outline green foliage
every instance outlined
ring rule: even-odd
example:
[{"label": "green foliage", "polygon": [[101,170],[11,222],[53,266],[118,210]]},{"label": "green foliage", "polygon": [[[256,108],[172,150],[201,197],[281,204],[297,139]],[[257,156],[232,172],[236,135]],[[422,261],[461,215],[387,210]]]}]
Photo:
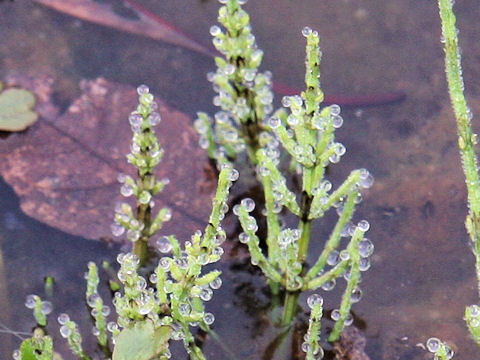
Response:
[{"label": "green foliage", "polygon": [[[213,103],[222,109],[215,114],[213,121],[207,114],[200,113],[194,125],[200,134],[200,145],[220,164],[235,158],[246,148],[250,162],[256,167],[257,177],[263,186],[265,202],[264,212],[267,224],[267,254],[262,253],[257,234],[258,227],[256,219],[248,214],[256,207],[252,199],[246,199],[234,207],[234,213],[238,215],[243,231],[238,240],[248,246],[252,263],[260,267],[268,279],[274,294],[278,294],[280,285],[287,290],[282,325],[290,325],[296,313],[299,292],[320,288],[331,289],[338,277],[345,277],[347,284],[330,341],[338,339],[343,326],[351,322],[350,308],[352,303],[352,293],[359,294],[360,272],[369,268],[368,257],[373,249],[371,242],[363,238],[370,225],[364,219],[355,225],[351,222],[355,206],[360,200],[360,190],[372,186],[373,178],[366,169],[352,171],[349,177],[336,190],[331,191],[332,184],[324,178],[327,166],[338,162],[346,150],[343,144],[335,142],[335,131],[343,122],[338,105],[320,108],[324,96],[319,83],[320,70],[319,34],[307,27],[301,32],[307,38],[306,57],[305,89],[300,95],[286,96],[282,99],[283,107],[272,114],[271,74],[257,72],[264,53],[258,48],[252,35],[248,16],[237,0],[227,0],[220,9],[218,19],[223,28],[214,25],[210,31],[214,38],[213,43],[225,58],[216,58],[217,71],[208,76],[218,94]],[[305,266],[311,235],[312,220],[320,218],[330,209],[335,207],[339,216],[338,221],[318,258],[309,270]],[[302,187],[298,195],[289,189],[287,178],[280,170],[281,161],[286,155],[290,157],[292,167],[301,178]],[[285,228],[281,226],[280,212],[285,208],[299,219],[297,228]],[[352,237],[345,250],[340,249],[342,237]]]},{"label": "green foliage", "polygon": [[134,327],[123,329],[116,338],[115,348],[113,352],[112,360],[145,360],[156,359],[159,355],[165,351],[168,346],[168,342],[170,338],[171,329],[169,326],[155,327],[152,322],[148,321],[135,323]]},{"label": "green foliage", "polygon": [[116,236],[121,236],[125,231],[128,240],[134,243],[133,251],[139,259],[142,266],[148,258],[148,241],[162,227],[163,223],[171,219],[171,210],[167,208],[160,209],[156,216],[152,216],[152,209],[154,202],[154,196],[163,190],[164,186],[169,183],[168,179],[158,180],[154,173],[155,167],[161,160],[163,156],[163,150],[160,145],[153,129],[161,120],[160,115],[156,111],[158,106],[147,86],[143,85],[138,87],[139,103],[137,109],[130,114],[129,120],[133,134],[130,154],[126,155],[129,162],[136,168],[138,176],[136,180],[124,174],[119,175],[118,180],[122,183],[121,192],[126,198],[133,195],[136,199],[136,206],[135,210],[126,202],[117,205],[115,210],[116,214],[112,226],[112,233]]},{"label": "green foliage", "polygon": [[454,354],[453,350],[446,344],[438,339],[436,338],[429,338],[427,341],[426,346],[429,351],[434,354],[434,360],[448,360],[452,358]]},{"label": "green foliage", "polygon": [[5,131],[20,131],[24,130],[38,120],[38,116],[35,112],[31,111],[35,104],[35,97],[30,91],[14,88],[10,88],[0,93],[0,130]]},{"label": "green foliage", "polygon": [[42,330],[38,329],[34,333],[32,337],[23,341],[20,347],[19,352],[14,353],[14,359],[23,360],[53,360],[53,342],[50,336],[46,336]]}]

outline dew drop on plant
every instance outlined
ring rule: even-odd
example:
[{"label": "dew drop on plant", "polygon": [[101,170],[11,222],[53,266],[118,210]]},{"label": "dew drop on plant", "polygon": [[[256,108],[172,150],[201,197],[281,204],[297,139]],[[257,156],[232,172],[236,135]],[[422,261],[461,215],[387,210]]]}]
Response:
[{"label": "dew drop on plant", "polygon": [[112,321],[107,324],[107,329],[109,332],[113,332],[118,330],[118,325],[114,322]]},{"label": "dew drop on plant", "polygon": [[224,73],[227,75],[233,75],[235,73],[236,67],[232,64],[227,64],[224,68]]},{"label": "dew drop on plant", "polygon": [[342,250],[339,254],[339,256],[340,260],[345,261],[349,260],[350,259],[350,255],[348,251],[346,250]]},{"label": "dew drop on plant", "polygon": [[268,121],[268,125],[273,129],[274,129],[280,126],[281,120],[279,118],[275,117],[270,117]]},{"label": "dew drop on plant", "polygon": [[90,307],[94,307],[95,306],[97,302],[100,298],[98,294],[99,293],[92,293],[87,299],[87,303]]},{"label": "dew drop on plant", "polygon": [[124,183],[126,180],[126,174],[122,173],[120,173],[119,175],[118,173],[117,180],[120,183]]},{"label": "dew drop on plant", "polygon": [[329,157],[329,161],[333,164],[335,164],[339,162],[340,160],[340,156],[335,153],[333,154]]},{"label": "dew drop on plant", "polygon": [[154,126],[158,125],[161,121],[161,117],[159,113],[157,112],[152,112],[148,118],[150,125]]},{"label": "dew drop on plant", "polygon": [[339,261],[339,252],[335,250],[331,252],[327,258],[327,264],[331,266],[335,266]]},{"label": "dew drop on plant", "polygon": [[217,278],[210,282],[209,286],[213,289],[215,290],[220,288],[222,284],[222,281],[220,277],[217,277]]},{"label": "dew drop on plant", "polygon": [[310,27],[306,26],[302,29],[302,34],[304,37],[308,37],[312,33],[312,29]]},{"label": "dew drop on plant", "polygon": [[332,116],[336,116],[340,114],[341,110],[340,106],[336,104],[332,104],[331,106],[330,104],[330,113]]},{"label": "dew drop on plant", "polygon": [[20,360],[21,358],[21,354],[20,350],[17,349],[13,351],[12,356],[14,360]]},{"label": "dew drop on plant", "polygon": [[302,343],[301,348],[303,352],[308,352],[310,350],[310,346],[308,342],[306,341]]},{"label": "dew drop on plant", "polygon": [[321,288],[326,291],[330,291],[331,290],[335,287],[336,283],[335,279],[331,279],[333,280],[328,281],[323,284],[322,284]]},{"label": "dew drop on plant", "polygon": [[92,335],[97,336],[101,335],[100,334],[100,330],[96,327],[94,327],[96,326],[92,327]]},{"label": "dew drop on plant", "polygon": [[360,178],[359,185],[363,188],[369,188],[373,185],[374,179],[372,175],[365,169],[361,169],[360,172]]},{"label": "dew drop on plant", "polygon": [[361,258],[359,262],[359,270],[363,272],[363,271],[367,271],[370,268],[371,264],[369,259],[367,258]]},{"label": "dew drop on plant", "polygon": [[363,240],[358,243],[358,246],[359,254],[361,257],[366,258],[373,254],[374,249],[374,245],[373,244],[369,239],[365,238]]},{"label": "dew drop on plant", "polygon": [[369,230],[370,226],[369,222],[366,220],[361,220],[357,225],[359,230],[363,232],[367,232]]},{"label": "dew drop on plant", "polygon": [[141,95],[149,93],[149,87],[147,85],[143,84],[137,87],[137,91],[138,95]]},{"label": "dew drop on plant", "polygon": [[441,343],[439,339],[437,338],[432,337],[427,340],[426,345],[427,349],[431,352],[434,353],[438,351],[440,347]]},{"label": "dew drop on plant", "polygon": [[238,170],[234,169],[232,169],[230,175],[230,181],[234,181],[238,180],[239,176],[239,174]]},{"label": "dew drop on plant", "polygon": [[168,271],[170,268],[170,263],[171,259],[168,257],[164,257],[159,260],[159,264],[163,270]]},{"label": "dew drop on plant", "polygon": [[31,309],[35,308],[37,295],[29,295],[26,297],[25,306],[30,309]]},{"label": "dew drop on plant", "polygon": [[336,128],[340,128],[343,124],[343,119],[342,117],[338,115],[339,116],[334,116],[332,119],[333,127]]},{"label": "dew drop on plant", "polygon": [[127,232],[126,237],[127,235],[127,239],[133,242],[137,241],[140,237],[140,232],[132,229],[129,229]]},{"label": "dew drop on plant", "polygon": [[145,289],[147,284],[146,285],[146,281],[144,277],[139,276],[136,286],[138,290],[143,290]]},{"label": "dew drop on plant", "polygon": [[335,321],[338,321],[341,317],[340,311],[337,309],[333,309],[331,315],[331,319]]},{"label": "dew drop on plant", "polygon": [[179,311],[180,315],[184,316],[188,316],[189,315],[191,310],[191,306],[187,303],[181,303],[179,306]]},{"label": "dew drop on plant", "polygon": [[251,212],[254,210],[255,206],[255,202],[250,198],[244,198],[243,200],[242,198],[241,205],[245,208],[247,212]]},{"label": "dew drop on plant", "polygon": [[216,36],[220,34],[221,32],[221,30],[219,26],[213,25],[215,26],[211,26],[209,31],[212,36]]},{"label": "dew drop on plant", "polygon": [[206,324],[209,325],[213,324],[213,323],[215,319],[214,315],[211,313],[205,313],[205,314],[203,319]]},{"label": "dew drop on plant", "polygon": [[361,298],[363,294],[361,289],[357,287],[352,291],[351,296],[351,302],[353,303],[357,303]]},{"label": "dew drop on plant", "polygon": [[311,309],[313,310],[315,306],[316,305],[318,304],[323,305],[323,298],[321,295],[317,294],[311,294],[307,299],[307,303],[310,308]]},{"label": "dew drop on plant", "polygon": [[245,244],[249,242],[250,240],[250,239],[249,235],[243,232],[239,234],[239,240],[240,242]]},{"label": "dew drop on plant", "polygon": [[133,193],[133,189],[130,185],[126,184],[125,184],[121,187],[120,191],[123,196],[128,197],[132,195]]},{"label": "dew drop on plant", "polygon": [[468,308],[470,309],[470,314],[472,317],[476,317],[480,316],[480,307],[477,305],[472,305]]},{"label": "dew drop on plant", "polygon": [[71,330],[68,326],[64,325],[60,327],[60,333],[63,338],[68,338],[71,334]]},{"label": "dew drop on plant", "polygon": [[156,240],[156,245],[160,253],[168,253],[172,250],[172,246],[168,238],[169,237],[163,236]]},{"label": "dew drop on plant", "polygon": [[200,294],[200,299],[204,301],[210,301],[213,295],[213,291],[209,288],[202,288],[202,290]]},{"label": "dew drop on plant", "polygon": [[143,121],[143,116],[137,112],[132,112],[129,117],[129,122],[131,126],[136,128],[140,127]]},{"label": "dew drop on plant", "polygon": [[64,325],[70,320],[69,315],[65,313],[62,313],[58,316],[57,320],[60,325]]},{"label": "dew drop on plant", "polygon": [[350,326],[353,322],[353,317],[350,313],[348,314],[347,314],[344,324],[346,326]]},{"label": "dew drop on plant", "polygon": [[109,306],[106,305],[102,307],[102,312],[103,316],[108,316],[110,314],[111,310]]},{"label": "dew drop on plant", "polygon": [[51,313],[53,309],[52,303],[49,301],[43,301],[41,307],[41,312],[45,315],[47,315]]}]

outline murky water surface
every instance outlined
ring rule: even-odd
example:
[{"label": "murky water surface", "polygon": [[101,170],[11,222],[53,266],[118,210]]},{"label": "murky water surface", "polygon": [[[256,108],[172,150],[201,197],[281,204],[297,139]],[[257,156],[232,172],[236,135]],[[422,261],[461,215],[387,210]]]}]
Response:
[{"label": "murky water surface", "polygon": [[[355,218],[367,218],[371,224],[369,236],[375,244],[372,268],[363,276],[363,300],[354,306],[355,324],[367,338],[366,350],[371,359],[424,359],[425,353],[419,345],[432,335],[447,340],[457,351],[457,359],[470,359],[478,353],[462,321],[464,308],[478,300],[475,287],[474,266],[463,225],[465,214],[465,193],[456,146],[455,130],[445,85],[438,15],[435,2],[412,0],[397,1],[353,0],[324,1],[262,0],[247,4],[258,43],[265,51],[264,69],[272,70],[275,80],[297,88],[302,87],[304,42],[300,32],[304,24],[315,28],[322,37],[322,86],[328,95],[378,94],[403,90],[408,96],[404,103],[344,111],[345,124],[337,135],[349,150],[341,163],[330,169],[329,176],[336,185],[354,168],[367,167],[376,177],[376,184],[365,196]],[[204,74],[214,68],[209,58],[178,47],[83,22],[33,3],[17,0],[0,2],[0,79],[12,72],[47,72],[55,77],[55,103],[64,110],[79,94],[78,81],[102,76],[110,80],[135,86],[145,82],[172,106],[193,117],[197,110],[212,111],[212,94]],[[56,313],[68,309],[88,332],[88,314],[83,310],[83,274],[88,261],[113,260],[119,247],[71,236],[32,220],[20,212],[17,198],[8,185],[0,181],[0,243],[3,260],[0,275],[1,322],[18,331],[29,331],[34,324],[30,313],[23,306],[24,297],[31,292],[44,296],[43,277],[53,276],[56,282],[53,299]],[[216,314],[215,328],[225,347],[233,351],[238,359],[260,359],[276,334],[268,322],[269,297],[264,290],[262,278],[242,261],[231,259],[222,264],[225,285],[217,293],[208,308]],[[208,28],[215,22],[218,3],[212,0],[181,0],[169,1],[137,0],[143,5],[204,44],[209,44]],[[480,114],[479,92],[480,25],[476,17],[477,4],[474,0],[457,1],[456,10],[459,21],[467,93],[474,114]],[[0,334],[0,357],[7,360],[20,341],[11,335]],[[314,227],[312,254],[318,252],[332,225],[325,222]],[[209,359],[229,358],[214,340],[208,339],[204,348]],[[325,295],[327,312],[338,305],[338,297],[344,285],[341,281],[335,293]],[[57,341],[59,351],[71,359],[62,341]]]}]

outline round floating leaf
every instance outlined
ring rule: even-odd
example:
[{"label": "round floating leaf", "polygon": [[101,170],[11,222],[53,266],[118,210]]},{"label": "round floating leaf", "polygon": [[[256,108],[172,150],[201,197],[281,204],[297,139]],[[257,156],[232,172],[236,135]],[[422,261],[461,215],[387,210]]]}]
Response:
[{"label": "round floating leaf", "polygon": [[30,91],[14,88],[12,88],[5,91],[0,94],[0,130],[7,131],[20,131],[24,130],[35,122],[38,118],[38,115],[31,110],[35,104],[35,97]]},{"label": "round floating leaf", "polygon": [[127,328],[123,329],[115,340],[115,346],[112,359],[115,360],[149,360],[154,358],[167,348],[170,337],[171,328],[168,326],[162,326],[156,329],[151,321],[146,320],[135,324],[132,328]]}]

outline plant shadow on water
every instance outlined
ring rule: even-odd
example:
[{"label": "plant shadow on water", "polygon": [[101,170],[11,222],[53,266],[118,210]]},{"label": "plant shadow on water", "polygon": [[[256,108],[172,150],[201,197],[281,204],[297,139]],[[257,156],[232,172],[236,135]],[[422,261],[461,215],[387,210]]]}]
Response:
[{"label": "plant shadow on water", "polygon": [[[410,96],[404,104],[360,111],[345,111],[345,126],[338,134],[348,151],[340,167],[332,167],[330,174],[335,182],[352,168],[366,167],[376,176],[376,184],[367,194],[357,216],[367,218],[372,225],[369,235],[375,245],[372,268],[363,278],[364,298],[352,309],[358,316],[354,324],[363,330],[367,338],[367,353],[373,359],[424,359],[425,353],[417,345],[431,336],[441,337],[462,349],[456,359],[469,359],[477,352],[462,320],[464,306],[474,302],[473,258],[464,239],[465,196],[456,147],[455,131],[445,85],[436,2],[400,1],[340,1],[326,5],[313,0],[294,6],[294,2],[274,0],[248,4],[258,41],[266,55],[264,69],[271,69],[275,78],[285,83],[302,84],[303,69],[303,45],[299,31],[306,24],[317,28],[323,40],[322,80],[328,92],[375,92],[397,84]],[[76,85],[81,78],[102,76],[131,85],[147,82],[170,103],[192,115],[198,110],[209,110],[212,94],[203,74],[213,68],[213,62],[190,52],[76,21],[33,5],[23,5],[18,2],[0,2],[1,27],[5,35],[0,44],[0,72],[54,69],[61,80],[56,90],[60,104],[69,104],[79,91]],[[54,305],[56,314],[67,309],[78,316],[84,334],[90,334],[90,325],[84,303],[84,273],[88,261],[113,260],[117,250],[106,244],[70,236],[29,219],[20,212],[17,199],[3,180],[0,184],[0,235],[10,303],[9,320],[3,311],[1,320],[14,330],[29,331],[34,322],[30,311],[23,306],[25,296],[33,292],[43,296],[43,278],[51,274],[55,279]],[[222,262],[224,284],[207,306],[216,316],[214,329],[229,349],[240,349],[236,354],[239,359],[259,359],[275,335],[269,316],[269,299],[263,278],[252,272],[247,259],[231,261]],[[203,43],[209,42],[208,27],[214,23],[218,4],[214,1],[199,2],[189,7],[191,0],[164,1],[154,9],[186,32],[204,34]],[[472,60],[480,53],[476,37],[478,23],[474,17],[477,4],[471,0],[458,4],[466,61],[464,67],[469,95],[479,95],[480,85],[467,80],[479,78],[478,64]],[[0,333],[0,357],[8,359],[19,341]],[[207,358],[223,358],[224,351],[208,337],[203,345]],[[336,305],[343,283],[324,299],[326,308],[331,309]],[[314,232],[320,240],[328,234],[330,225],[317,225]],[[479,100],[472,100],[473,114],[480,114]],[[27,28],[39,29],[38,36],[25,32]],[[312,241],[312,254],[323,245]],[[15,33],[2,27],[19,25]],[[53,316],[51,334],[58,334]],[[47,42],[39,36],[43,34],[47,39],[56,38],[55,42]],[[234,247],[230,256],[243,253]],[[286,49],[297,55],[285,56]],[[292,25],[284,25],[287,16]],[[60,339],[55,345],[66,346]],[[290,17],[294,9],[299,16]],[[120,49],[109,48],[116,43]],[[65,347],[59,351],[69,354]]]}]

